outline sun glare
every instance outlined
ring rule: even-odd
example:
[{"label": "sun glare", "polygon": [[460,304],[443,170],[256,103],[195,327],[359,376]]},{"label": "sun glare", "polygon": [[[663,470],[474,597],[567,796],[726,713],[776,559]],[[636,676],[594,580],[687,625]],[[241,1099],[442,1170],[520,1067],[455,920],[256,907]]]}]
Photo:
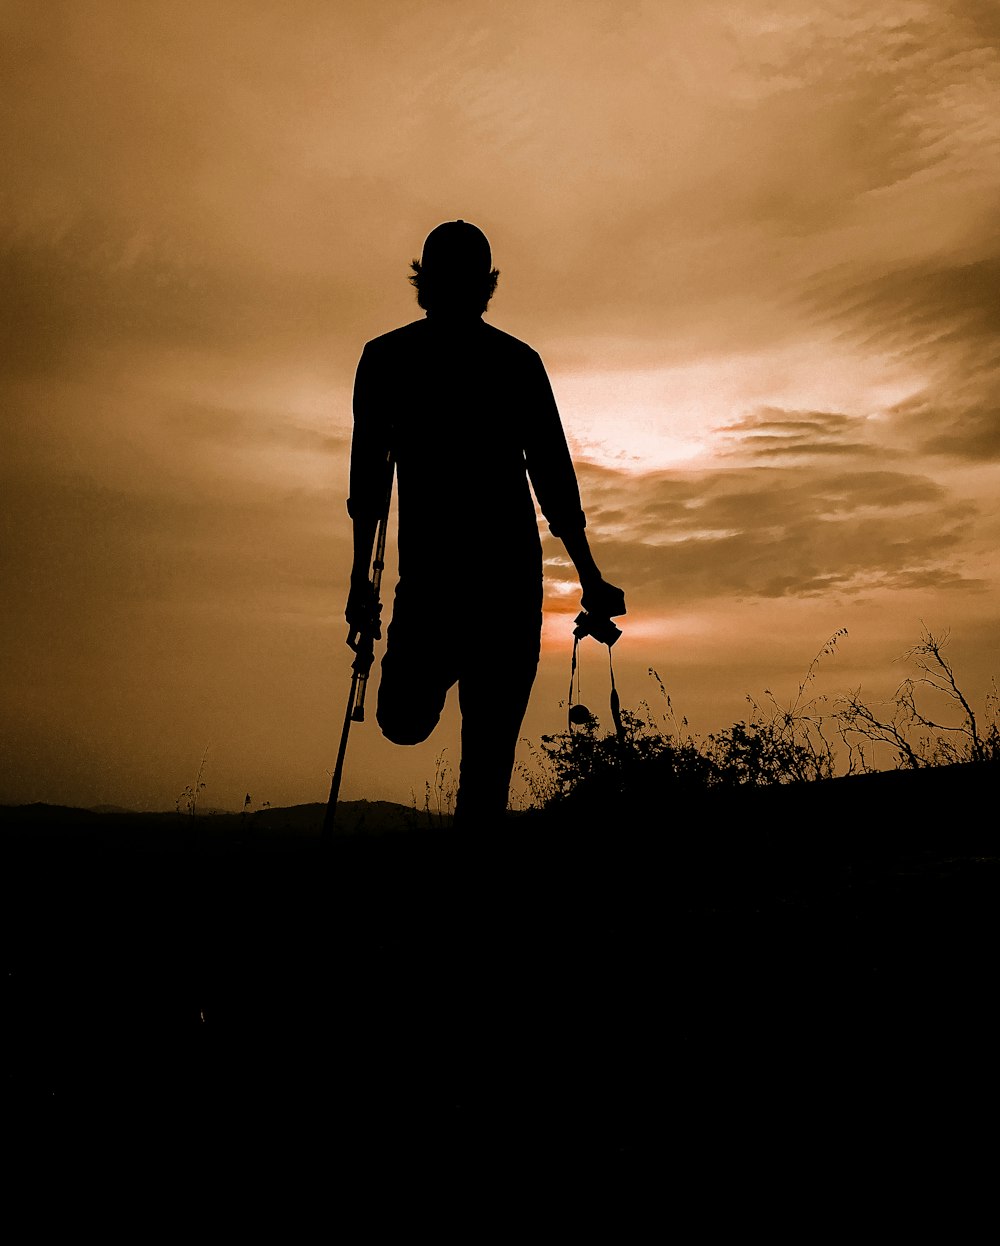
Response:
[{"label": "sun glare", "polygon": [[835,412],[868,420],[918,391],[925,382],[910,370],[883,358],[853,353],[842,343],[798,342],[773,351],[713,357],[674,367],[620,371],[571,372],[555,375],[554,384],[570,442],[578,459],[617,470],[636,473],[707,464],[726,443],[725,428],[763,408],[790,411]]}]

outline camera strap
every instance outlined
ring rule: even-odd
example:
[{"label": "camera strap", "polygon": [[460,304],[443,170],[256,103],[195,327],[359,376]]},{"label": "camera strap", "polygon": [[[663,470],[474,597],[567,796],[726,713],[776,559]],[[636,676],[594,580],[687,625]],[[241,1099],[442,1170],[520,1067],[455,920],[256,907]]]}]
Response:
[{"label": "camera strap", "polygon": [[[567,700],[569,733],[573,735],[573,726],[579,724],[579,717],[575,722],[573,711],[576,706],[589,717],[592,717],[586,707],[580,704],[580,665],[578,659],[580,636],[575,634],[572,652],[570,681]],[[616,685],[613,665],[612,646],[609,642],[608,649],[610,684],[610,709],[615,728],[616,736],[620,745],[625,744],[625,734],[620,705],[620,700]],[[574,683],[576,700],[574,703]]]},{"label": "camera strap", "polygon": [[617,738],[620,745],[624,746],[625,740],[625,733],[620,708],[620,700],[615,682],[611,647],[609,643],[608,648],[610,681],[611,685],[610,696],[610,709],[615,728]]},{"label": "camera strap", "polygon": [[578,662],[578,656],[579,636],[574,636],[571,660],[571,667],[570,680],[567,700],[568,716],[568,725],[570,733],[572,733],[574,700],[574,681],[576,685],[576,697],[580,697],[580,680]]}]

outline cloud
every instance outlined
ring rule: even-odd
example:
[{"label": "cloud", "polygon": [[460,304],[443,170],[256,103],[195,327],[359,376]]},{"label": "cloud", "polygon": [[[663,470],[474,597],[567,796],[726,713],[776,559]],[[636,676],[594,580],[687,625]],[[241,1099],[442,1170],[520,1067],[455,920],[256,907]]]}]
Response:
[{"label": "cloud", "polygon": [[630,585],[645,611],[661,611],[697,601],[786,597],[854,597],[878,590],[927,587],[978,590],[986,583],[963,568],[962,555],[979,513],[974,503],[957,499],[929,477],[893,470],[824,471],[812,465],[776,468],[761,467],[699,473],[668,473],[615,479],[611,470],[581,472],[590,526],[608,575]]},{"label": "cloud", "polygon": [[203,240],[181,255],[152,239],[126,262],[121,259],[131,246],[130,234],[112,221],[86,215],[57,238],[44,240],[9,237],[0,249],[0,277],[4,289],[0,340],[6,356],[8,375],[67,376],[107,369],[109,356],[132,373],[141,372],[151,354],[211,355],[220,360],[246,358],[256,366],[268,359],[279,366],[286,361],[334,360],[345,372],[354,365],[354,343],[337,329],[357,313],[357,295],[335,274],[290,275],[228,262],[224,256],[207,253]]},{"label": "cloud", "polygon": [[195,404],[172,406],[163,419],[164,428],[168,433],[216,450],[220,447],[232,449],[251,447],[264,450],[270,448],[298,451],[308,454],[333,455],[345,460],[349,452],[351,437],[343,430],[326,430],[304,426],[284,412],[262,413],[258,410],[223,409]]},{"label": "cloud", "polygon": [[273,490],[266,496],[252,487],[211,494],[204,490],[153,493],[147,480],[130,489],[106,486],[80,476],[58,475],[48,470],[43,476],[24,472],[3,481],[9,505],[3,556],[5,582],[16,587],[10,613],[33,615],[54,610],[65,627],[72,617],[129,610],[210,603],[222,613],[239,601],[244,608],[269,609],[277,601],[302,603],[320,584],[327,593],[333,590],[334,573],[324,569],[346,564],[349,546],[345,532],[334,532],[328,520],[334,493]]},{"label": "cloud", "polygon": [[996,345],[1000,332],[1000,240],[996,254],[972,258],[963,256],[904,266],[839,292],[828,304],[830,314],[843,324],[846,332],[877,348],[905,358],[919,359],[930,383],[890,410],[893,432],[919,452],[975,461],[994,461],[1000,457],[1000,373]]},{"label": "cloud", "polygon": [[864,425],[855,417],[835,412],[786,411],[773,408],[765,408],[756,411],[735,422],[717,430],[731,445],[731,450],[721,449],[722,456],[729,454],[764,460],[811,457],[860,455],[871,450],[871,442],[851,440]]},{"label": "cloud", "polygon": [[892,409],[896,424],[901,433],[913,436],[920,450],[926,453],[971,462],[995,463],[1000,461],[1000,368],[997,373],[979,387],[978,392],[970,395],[968,385],[964,394],[959,387],[952,389],[944,383],[930,387],[919,395]]},{"label": "cloud", "polygon": [[844,2],[805,12],[801,3],[712,5],[611,6],[592,0],[564,11],[529,5],[342,5],[290,4],[279,21],[267,4],[64,7],[52,22],[23,7],[9,39],[7,133],[12,156],[5,207],[24,352],[66,349],[84,333],[94,347],[107,338],[298,358],[324,350],[349,369],[355,343],[415,311],[404,273],[427,228],[449,214],[479,220],[493,236],[502,278],[496,313],[530,339],[551,343],[554,361],[593,355],[604,338],[632,365],[761,346],[803,335],[799,294],[841,264],[846,276],[948,245],[982,204],[995,61],[981,10],[892,3],[870,12]]}]

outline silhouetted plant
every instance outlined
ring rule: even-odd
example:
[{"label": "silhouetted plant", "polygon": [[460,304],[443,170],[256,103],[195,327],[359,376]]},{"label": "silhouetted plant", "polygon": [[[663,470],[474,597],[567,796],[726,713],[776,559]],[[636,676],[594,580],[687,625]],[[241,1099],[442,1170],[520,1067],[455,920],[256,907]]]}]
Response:
[{"label": "silhouetted plant", "polygon": [[[448,749],[444,749],[435,758],[435,773],[433,781],[425,779],[424,792],[424,817],[426,826],[445,826],[447,820],[454,816],[454,804],[456,792],[456,786],[451,766],[445,755]],[[411,790],[412,814],[412,825],[419,826],[419,815],[415,796]]]},{"label": "silhouetted plant", "polygon": [[515,799],[519,808],[542,808],[559,795],[557,783],[554,775],[547,764],[546,755],[530,740],[522,738],[520,742],[528,749],[528,759],[516,761],[513,773],[523,781],[524,787]]},{"label": "silhouetted plant", "polygon": [[[981,723],[964,692],[960,688],[952,665],[943,653],[950,633],[938,637],[925,628],[920,642],[899,658],[913,662],[920,675],[902,680],[892,697],[873,708],[862,700],[859,689],[841,699],[838,715],[844,738],[862,769],[873,769],[871,747],[887,744],[895,754],[898,768],[919,768],[963,762],[1000,761],[1000,718],[996,683],[986,698],[985,719]],[[945,696],[961,713],[957,725],[934,721],[916,702],[920,692]]]},{"label": "silhouetted plant", "polygon": [[197,808],[200,797],[206,786],[203,780],[203,775],[209,749],[206,745],[194,783],[186,786],[184,790],[176,799],[175,807],[178,814],[182,813],[193,819],[197,816]]},{"label": "silhouetted plant", "polygon": [[[255,829],[253,820],[254,802],[251,794],[247,792],[244,800],[240,818],[240,834],[245,845],[250,843]],[[266,801],[258,806],[257,812],[262,812],[270,808],[270,802]]]},{"label": "silhouetted plant", "polygon": [[834,777],[837,767],[836,750],[825,729],[828,720],[836,721],[836,713],[823,714],[827,698],[821,695],[808,697],[822,658],[835,656],[838,642],[848,634],[845,627],[834,633],[812,660],[791,704],[782,708],[769,688],[764,692],[768,705],[767,710],[750,696],[746,698],[752,709],[751,717],[709,737],[703,750],[714,764],[717,782],[729,785],[761,786]]}]

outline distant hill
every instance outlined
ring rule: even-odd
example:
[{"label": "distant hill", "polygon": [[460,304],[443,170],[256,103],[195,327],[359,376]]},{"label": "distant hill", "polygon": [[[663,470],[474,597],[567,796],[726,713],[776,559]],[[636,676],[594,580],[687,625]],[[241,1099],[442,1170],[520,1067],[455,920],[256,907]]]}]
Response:
[{"label": "distant hill", "polygon": [[[432,830],[450,826],[452,818],[448,815],[437,816],[389,801],[356,800],[343,802],[338,806],[335,827],[336,834],[373,834],[417,830]],[[275,809],[260,810],[251,815],[253,825],[262,830],[284,830],[302,833],[317,832],[321,830],[326,808],[325,804],[315,803]]]},{"label": "distant hill", "polygon": [[[0,830],[8,846],[21,837],[72,842],[80,840],[108,842],[121,846],[154,848],[195,841],[204,846],[245,843],[249,840],[286,840],[296,842],[320,837],[326,804],[312,803],[240,813],[206,810],[194,816],[175,812],[142,812],[109,806],[87,809],[39,803],[17,806],[0,806]],[[375,836],[391,833],[443,830],[451,826],[451,816],[431,814],[392,802],[359,800],[343,802],[338,808],[335,832],[338,836]]]}]

